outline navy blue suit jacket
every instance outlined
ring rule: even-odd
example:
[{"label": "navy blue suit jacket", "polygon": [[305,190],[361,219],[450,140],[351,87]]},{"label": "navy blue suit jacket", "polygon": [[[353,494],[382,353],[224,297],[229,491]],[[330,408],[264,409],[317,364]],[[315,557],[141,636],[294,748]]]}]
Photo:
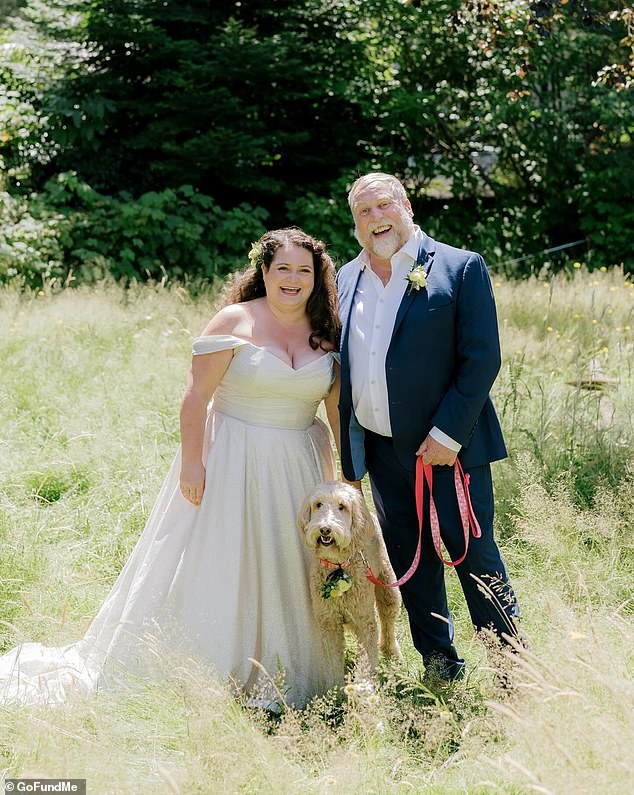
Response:
[{"label": "navy blue suit jacket", "polygon": [[[483,259],[479,254],[450,247],[424,235],[423,249],[419,257],[427,273],[427,287],[406,292],[399,307],[386,360],[386,373],[393,444],[399,459],[408,468],[415,468],[416,451],[434,425],[462,445],[459,457],[464,468],[478,466],[506,457],[507,453],[499,422],[488,394],[500,368],[500,350],[496,310],[490,279]],[[340,414],[341,418],[341,452],[343,473],[349,479],[360,479],[365,473],[363,430],[357,421],[353,411],[348,351],[349,319],[360,270],[356,259],[340,268],[337,278],[342,325]]]}]

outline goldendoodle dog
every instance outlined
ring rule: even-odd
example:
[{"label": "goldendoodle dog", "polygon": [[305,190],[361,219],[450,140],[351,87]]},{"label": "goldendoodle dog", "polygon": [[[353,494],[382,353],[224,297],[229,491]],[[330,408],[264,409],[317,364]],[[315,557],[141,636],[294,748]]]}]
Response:
[{"label": "goldendoodle dog", "polygon": [[320,483],[305,500],[300,512],[299,525],[306,546],[314,553],[310,573],[310,588],[314,613],[323,636],[326,652],[331,665],[332,685],[344,683],[344,625],[353,630],[358,639],[357,675],[370,675],[377,667],[379,649],[385,656],[397,658],[401,655],[395,632],[395,624],[402,602],[398,589],[372,585],[366,574],[368,565],[376,577],[383,582],[394,582],[395,578],[376,519],[370,513],[361,494],[357,489],[338,481]]}]

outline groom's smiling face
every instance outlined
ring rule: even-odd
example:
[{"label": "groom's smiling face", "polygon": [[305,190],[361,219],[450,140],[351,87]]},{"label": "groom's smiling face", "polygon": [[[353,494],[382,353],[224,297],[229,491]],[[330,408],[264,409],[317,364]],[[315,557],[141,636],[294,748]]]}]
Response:
[{"label": "groom's smiling face", "polygon": [[389,259],[405,244],[413,232],[412,211],[408,200],[404,203],[391,194],[383,186],[368,186],[357,195],[353,209],[353,216],[355,223],[355,234],[360,244],[371,254],[382,260]]}]

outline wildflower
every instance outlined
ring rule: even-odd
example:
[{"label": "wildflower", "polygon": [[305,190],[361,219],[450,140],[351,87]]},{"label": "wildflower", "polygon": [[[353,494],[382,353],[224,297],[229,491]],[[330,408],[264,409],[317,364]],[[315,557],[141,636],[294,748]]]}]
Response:
[{"label": "wildflower", "polygon": [[350,683],[344,687],[344,691],[349,698],[364,699],[371,703],[377,700],[372,682],[368,680],[362,680],[354,683]]},{"label": "wildflower", "polygon": [[374,692],[374,687],[371,681],[366,680],[362,680],[356,684],[356,695],[366,695],[371,696]]},{"label": "wildflower", "polygon": [[579,262],[577,261],[573,263],[573,268],[576,269],[580,269],[582,266],[583,265]]}]

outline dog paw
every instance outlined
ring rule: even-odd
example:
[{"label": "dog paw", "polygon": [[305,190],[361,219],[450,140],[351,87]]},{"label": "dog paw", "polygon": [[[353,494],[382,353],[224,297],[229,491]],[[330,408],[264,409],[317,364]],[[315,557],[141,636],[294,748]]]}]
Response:
[{"label": "dog paw", "polygon": [[403,658],[398,642],[395,638],[393,641],[385,643],[380,646],[380,651],[383,656],[390,659],[402,660]]}]

